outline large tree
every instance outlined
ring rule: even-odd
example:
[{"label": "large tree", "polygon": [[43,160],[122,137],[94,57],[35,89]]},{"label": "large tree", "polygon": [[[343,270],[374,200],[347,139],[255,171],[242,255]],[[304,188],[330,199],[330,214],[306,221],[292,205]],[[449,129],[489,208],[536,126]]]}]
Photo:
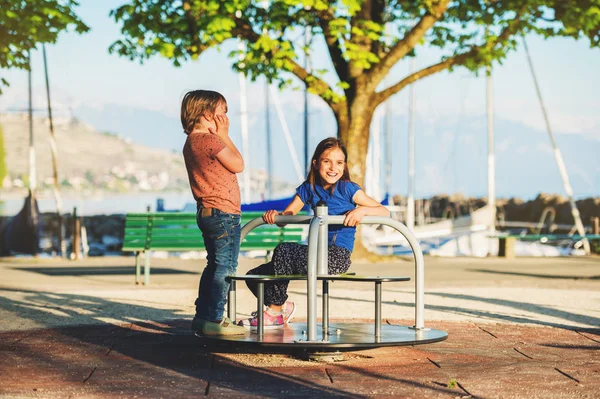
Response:
[{"label": "large tree", "polygon": [[[232,57],[233,68],[255,79],[260,76],[282,83],[288,82],[291,74],[306,84],[311,92],[321,97],[333,111],[338,124],[338,136],[344,140],[348,148],[350,170],[354,180],[363,185],[370,124],[376,107],[415,81],[445,70],[461,67],[474,71],[501,61],[516,47],[520,36],[534,32],[544,37],[563,36],[578,39],[586,36],[594,48],[600,44],[600,0],[277,0],[132,0],[111,13],[121,25],[124,38],[112,44],[110,51],[134,60],[142,61],[158,54],[173,60],[174,65],[199,57],[206,49],[219,46],[227,40],[240,38],[247,46],[242,58]],[[305,50],[302,33],[304,28],[310,28],[313,37],[320,35],[326,43],[337,80],[333,82],[325,80],[323,71],[308,72],[302,65],[300,54]],[[385,87],[383,82],[393,66],[406,57],[414,57],[422,47],[439,48],[440,60]]]},{"label": "large tree", "polygon": [[[29,52],[35,49],[39,43],[55,43],[60,32],[72,28],[80,34],[90,30],[74,12],[73,8],[78,5],[78,1],[72,0],[2,0],[0,7],[0,69],[9,69],[13,68],[28,69],[28,60]],[[0,74],[0,94],[3,86],[9,84]]]}]

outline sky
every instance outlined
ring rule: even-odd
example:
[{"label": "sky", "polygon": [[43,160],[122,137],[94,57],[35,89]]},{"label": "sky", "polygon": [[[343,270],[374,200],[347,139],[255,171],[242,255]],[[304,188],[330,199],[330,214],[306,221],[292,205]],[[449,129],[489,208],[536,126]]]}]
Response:
[{"label": "sky", "polygon": [[[63,33],[56,44],[47,47],[55,113],[59,115],[69,109],[115,107],[125,110],[147,110],[164,116],[173,122],[173,134],[181,134],[177,122],[181,98],[187,91],[202,88],[221,91],[229,101],[233,140],[240,146],[239,120],[239,78],[231,69],[227,54],[235,45],[235,41],[220,50],[208,50],[197,60],[176,69],[169,60],[156,57],[141,64],[107,53],[110,44],[121,37],[119,27],[109,16],[109,11],[125,2],[118,0],[92,1],[82,0],[76,12],[91,29],[88,34]],[[571,135],[600,143],[600,49],[590,49],[588,40],[556,39],[545,40],[534,36],[527,39],[552,129],[563,142]],[[458,127],[486,119],[486,82],[484,77],[459,69],[452,73],[443,72],[415,83],[416,119],[420,121],[418,135],[437,137],[437,143],[448,138],[448,126]],[[545,124],[522,46],[493,71],[494,120],[526,126],[535,132],[545,132]],[[3,71],[3,75],[11,84],[0,98],[0,113],[26,105],[27,75],[23,70]],[[312,149],[320,139],[335,134],[334,118],[321,100],[313,96],[310,102],[313,125],[318,127],[311,134]],[[264,82],[248,83],[250,125],[264,116]],[[34,107],[42,109],[46,107],[41,52],[32,55],[34,74]],[[408,108],[408,90],[403,90],[390,100],[389,109],[394,119],[405,125],[392,128],[405,131]],[[250,166],[265,168],[263,136],[250,132]],[[287,151],[277,151],[274,158],[280,178],[291,181],[298,180]],[[302,92],[287,89],[279,95],[286,111],[297,110],[296,121],[302,111]],[[444,167],[428,161],[417,164],[417,175],[433,178]],[[314,45],[312,59],[314,68],[331,68],[321,44]],[[417,69],[435,63],[437,54],[434,50],[421,49],[416,60]],[[393,83],[406,75],[410,67],[408,61],[402,61],[395,68],[386,82]],[[500,150],[520,145],[497,134],[495,145]],[[476,189],[466,186],[457,187],[469,195],[485,194],[485,184],[479,184]],[[405,157],[394,163],[394,173],[406,173]],[[559,178],[544,190],[564,193]],[[295,135],[294,140],[301,163],[303,157],[302,138]],[[535,196],[535,192],[512,192],[509,188],[499,195]],[[403,193],[405,180],[398,180],[391,191]],[[598,181],[600,171],[596,168],[587,178],[590,182]],[[586,187],[586,194],[600,195],[600,189]],[[417,195],[432,194],[432,188],[420,190],[417,183]],[[301,131],[295,122],[289,122],[294,133]],[[482,161],[481,169],[485,169],[485,156],[477,155]],[[396,143],[395,147],[405,152],[405,146]],[[462,141],[469,142],[469,137],[460,137]]]}]

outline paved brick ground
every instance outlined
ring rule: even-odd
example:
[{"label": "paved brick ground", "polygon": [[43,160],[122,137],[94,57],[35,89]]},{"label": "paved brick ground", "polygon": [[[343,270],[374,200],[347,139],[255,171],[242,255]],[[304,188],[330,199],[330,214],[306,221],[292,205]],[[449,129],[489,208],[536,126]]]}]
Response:
[{"label": "paved brick ground", "polygon": [[[343,361],[332,363],[307,362],[289,353],[257,353],[246,346],[220,345],[193,336],[188,330],[189,320],[175,320],[164,323],[145,321],[119,326],[73,327],[1,333],[0,338],[0,394],[4,397],[190,397],[194,396],[225,397],[336,397],[493,398],[600,398],[600,329],[566,329],[495,324],[478,325],[470,322],[430,322],[431,327],[448,331],[449,339],[435,344],[405,347],[392,347],[346,352]],[[410,321],[390,321],[404,324]]]}]

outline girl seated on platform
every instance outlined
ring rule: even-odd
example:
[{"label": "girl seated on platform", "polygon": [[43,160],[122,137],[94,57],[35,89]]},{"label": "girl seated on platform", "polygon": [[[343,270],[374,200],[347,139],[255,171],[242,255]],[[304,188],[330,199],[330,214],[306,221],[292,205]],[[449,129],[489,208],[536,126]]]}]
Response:
[{"label": "girl seated on platform", "polygon": [[[276,215],[296,215],[307,203],[314,211],[318,202],[323,201],[328,205],[328,215],[345,215],[344,225],[328,225],[328,274],[340,274],[346,272],[350,266],[355,237],[356,227],[364,216],[389,216],[389,211],[377,201],[366,195],[359,185],[351,181],[347,164],[347,151],[342,141],[336,138],[326,138],[318,144],[311,161],[310,170],[306,179],[296,190],[296,195],[283,212],[273,210],[265,211],[263,218],[266,223],[274,224]],[[281,243],[274,250],[271,261],[249,271],[247,275],[290,275],[307,274],[308,260],[308,245],[293,243]],[[264,302],[267,308],[264,312],[264,329],[281,328],[291,320],[296,308],[294,302],[288,301],[287,289],[289,281],[264,282]],[[255,330],[258,324],[257,312],[253,312],[253,318],[239,321],[239,324]],[[257,296],[257,282],[246,281],[248,288]]]}]

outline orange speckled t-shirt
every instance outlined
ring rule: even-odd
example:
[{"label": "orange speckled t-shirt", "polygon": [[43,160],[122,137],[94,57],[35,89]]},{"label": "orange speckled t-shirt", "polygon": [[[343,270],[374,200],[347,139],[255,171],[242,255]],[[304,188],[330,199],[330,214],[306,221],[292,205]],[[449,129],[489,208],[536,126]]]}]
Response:
[{"label": "orange speckled t-shirt", "polygon": [[183,154],[192,193],[197,203],[206,208],[216,208],[223,212],[233,214],[241,214],[241,203],[240,190],[236,174],[231,172],[223,166],[215,156],[227,146],[217,135],[208,133],[190,133],[187,138],[183,148]]}]

